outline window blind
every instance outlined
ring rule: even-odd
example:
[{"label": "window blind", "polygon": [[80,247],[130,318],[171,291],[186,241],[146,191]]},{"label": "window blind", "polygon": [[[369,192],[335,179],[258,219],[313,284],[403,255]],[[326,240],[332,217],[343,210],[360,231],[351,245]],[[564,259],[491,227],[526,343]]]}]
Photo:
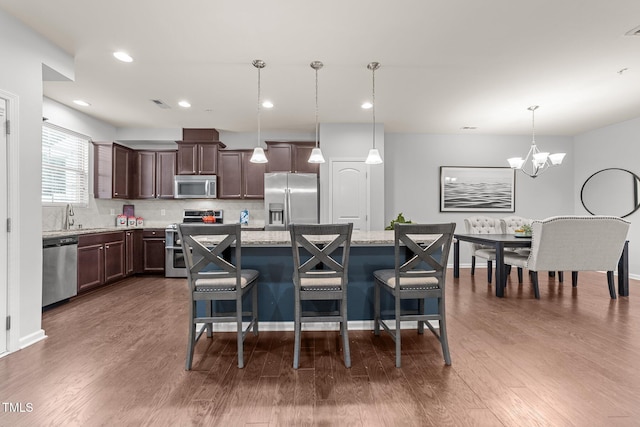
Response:
[{"label": "window blind", "polygon": [[88,206],[88,171],[89,167],[88,148],[90,138],[45,122],[42,129],[42,204],[57,203],[70,203]]}]

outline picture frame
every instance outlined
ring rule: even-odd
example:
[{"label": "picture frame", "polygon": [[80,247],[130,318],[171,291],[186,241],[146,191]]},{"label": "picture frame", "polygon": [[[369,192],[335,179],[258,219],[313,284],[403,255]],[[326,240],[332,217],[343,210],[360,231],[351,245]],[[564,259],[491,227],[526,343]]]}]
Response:
[{"label": "picture frame", "polygon": [[473,167],[451,166],[440,166],[440,212],[515,212],[515,170],[508,167]]}]

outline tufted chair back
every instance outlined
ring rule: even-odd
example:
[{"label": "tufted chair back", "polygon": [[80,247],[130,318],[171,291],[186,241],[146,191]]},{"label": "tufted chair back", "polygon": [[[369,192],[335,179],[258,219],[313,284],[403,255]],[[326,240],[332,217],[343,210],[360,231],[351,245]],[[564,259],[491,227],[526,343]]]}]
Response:
[{"label": "tufted chair back", "polygon": [[[499,219],[481,215],[464,218],[465,229],[468,234],[490,234],[503,233]],[[485,246],[476,244],[471,244],[474,254],[477,249],[485,248]]]},{"label": "tufted chair back", "polygon": [[518,229],[524,225],[531,225],[533,220],[531,219],[518,216],[508,216],[500,219],[502,232],[508,234],[514,234],[516,229]]}]

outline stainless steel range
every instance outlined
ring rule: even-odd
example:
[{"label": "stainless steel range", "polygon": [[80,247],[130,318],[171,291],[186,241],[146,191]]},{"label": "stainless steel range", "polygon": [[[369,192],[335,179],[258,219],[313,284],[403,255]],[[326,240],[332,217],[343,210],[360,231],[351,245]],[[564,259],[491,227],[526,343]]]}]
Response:
[{"label": "stainless steel range", "polygon": [[[165,230],[166,252],[165,261],[165,277],[187,277],[187,273],[185,261],[182,248],[178,236],[177,224],[171,224]],[[184,210],[182,223],[194,223],[203,222],[203,216],[212,216],[216,218],[216,224],[223,224],[223,210]]]}]

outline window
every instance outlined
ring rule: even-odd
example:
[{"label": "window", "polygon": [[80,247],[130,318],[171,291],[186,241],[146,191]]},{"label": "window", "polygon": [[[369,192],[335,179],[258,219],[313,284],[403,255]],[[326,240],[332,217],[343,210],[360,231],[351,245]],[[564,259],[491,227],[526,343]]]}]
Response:
[{"label": "window", "polygon": [[70,203],[88,206],[88,146],[90,138],[44,122],[42,136],[42,194],[41,199],[43,204],[60,203]]}]

